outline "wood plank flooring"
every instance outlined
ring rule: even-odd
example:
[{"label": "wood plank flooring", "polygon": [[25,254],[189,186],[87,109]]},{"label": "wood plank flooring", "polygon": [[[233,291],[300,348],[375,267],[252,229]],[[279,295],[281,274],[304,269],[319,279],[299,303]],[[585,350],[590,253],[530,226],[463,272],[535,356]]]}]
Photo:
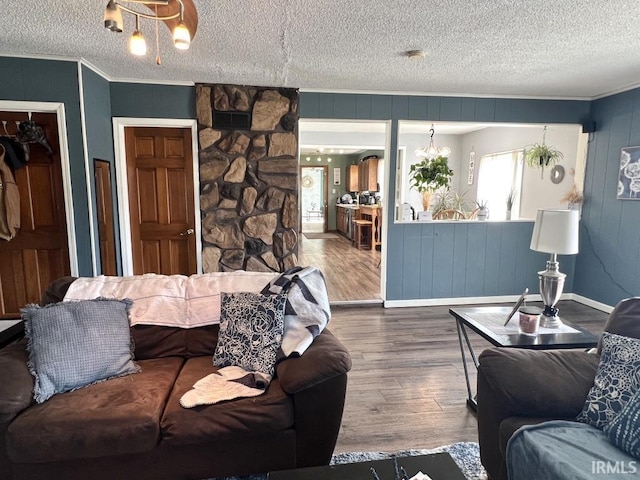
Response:
[{"label": "wood plank flooring", "polygon": [[381,252],[374,250],[359,250],[352,246],[350,241],[338,233],[335,239],[307,239],[303,234],[299,234],[299,264],[305,266],[316,266],[324,273],[327,284],[329,299],[333,304],[337,302],[359,302],[366,301],[381,302],[380,285],[380,265]]},{"label": "wood plank flooring", "polygon": [[[345,412],[335,452],[358,451],[395,451],[412,448],[431,448],[460,441],[477,441],[477,423],[475,414],[466,407],[466,387],[455,324],[448,312],[449,307],[384,308],[376,306],[354,307],[334,306],[329,328],[349,350],[353,360],[353,367],[349,375]],[[559,303],[561,317],[581,325],[595,333],[601,333],[607,314],[571,301]],[[470,338],[477,354],[491,345],[470,331]],[[475,392],[475,367],[469,362],[473,385]]]}]

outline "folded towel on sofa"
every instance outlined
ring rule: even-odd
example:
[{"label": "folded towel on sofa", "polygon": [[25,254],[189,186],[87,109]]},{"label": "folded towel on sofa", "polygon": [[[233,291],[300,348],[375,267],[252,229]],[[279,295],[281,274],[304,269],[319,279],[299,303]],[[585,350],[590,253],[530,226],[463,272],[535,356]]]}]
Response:
[{"label": "folded towel on sofa", "polygon": [[245,397],[253,397],[258,396],[264,393],[271,380],[271,376],[257,372],[249,372],[238,366],[227,366],[199,380],[194,384],[193,389],[185,393],[180,399],[181,406],[185,408],[192,408],[199,405],[211,405],[222,401]]}]

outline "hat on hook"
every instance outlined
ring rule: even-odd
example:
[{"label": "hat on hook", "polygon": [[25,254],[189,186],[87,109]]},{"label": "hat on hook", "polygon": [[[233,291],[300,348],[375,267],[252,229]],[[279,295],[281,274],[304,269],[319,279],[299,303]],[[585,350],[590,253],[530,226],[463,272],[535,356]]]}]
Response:
[{"label": "hat on hook", "polygon": [[49,154],[53,154],[53,151],[46,138],[44,129],[33,121],[32,120],[20,122],[18,126],[18,131],[15,136],[20,143],[37,143],[43,145],[47,150]]}]

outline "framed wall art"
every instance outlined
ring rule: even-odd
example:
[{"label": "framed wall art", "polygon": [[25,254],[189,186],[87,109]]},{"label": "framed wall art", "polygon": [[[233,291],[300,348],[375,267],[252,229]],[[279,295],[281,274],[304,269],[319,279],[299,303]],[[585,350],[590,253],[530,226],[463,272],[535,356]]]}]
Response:
[{"label": "framed wall art", "polygon": [[341,183],[341,170],[339,167],[335,167],[333,170],[333,180],[334,178],[333,184],[336,185],[340,185]]},{"label": "framed wall art", "polygon": [[621,149],[620,166],[617,190],[617,198],[621,200],[640,200],[640,146],[626,147]]}]

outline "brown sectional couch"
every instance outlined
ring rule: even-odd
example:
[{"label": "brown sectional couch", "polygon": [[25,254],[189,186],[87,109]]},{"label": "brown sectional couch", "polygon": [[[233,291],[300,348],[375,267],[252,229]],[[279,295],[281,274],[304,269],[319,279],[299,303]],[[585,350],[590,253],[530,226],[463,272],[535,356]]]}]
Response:
[{"label": "brown sectional couch", "polygon": [[[265,472],[282,469],[327,464],[331,458],[341,422],[350,357],[343,345],[326,329],[301,357],[285,359],[277,365],[275,377],[264,395],[186,409],[179,405],[179,399],[199,379],[215,371],[212,361],[218,329],[218,325],[189,329],[149,326],[133,326],[136,360],[143,371],[54,396],[40,405],[33,401],[33,379],[27,368],[26,340],[22,340],[0,351],[0,479],[76,478],[194,479]],[[73,278],[56,281],[45,294],[43,303],[60,301]]]}]

